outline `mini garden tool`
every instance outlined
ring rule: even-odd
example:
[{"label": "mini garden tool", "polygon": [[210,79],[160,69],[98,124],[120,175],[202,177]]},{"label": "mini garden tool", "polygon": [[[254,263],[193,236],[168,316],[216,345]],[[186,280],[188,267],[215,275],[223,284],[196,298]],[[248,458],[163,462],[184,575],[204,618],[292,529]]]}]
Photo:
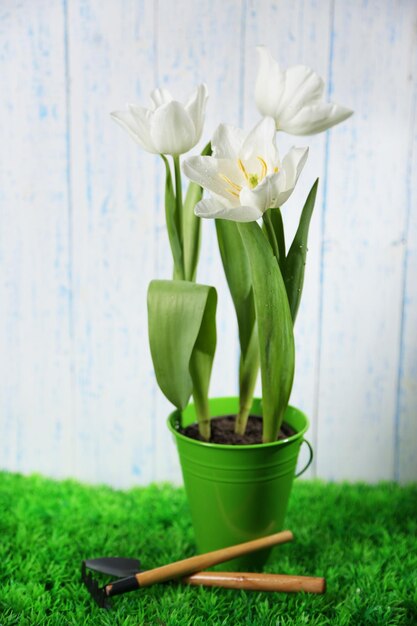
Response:
[{"label": "mini garden tool", "polygon": [[[312,593],[320,594],[325,592],[326,583],[324,578],[316,577],[255,573],[233,572],[200,572],[180,579],[179,582],[194,586],[206,586],[257,591],[296,592],[302,591]],[[110,557],[86,560],[82,564],[82,578],[91,593],[101,607],[107,599],[101,592],[99,586],[87,570],[95,571],[100,573],[118,577],[126,577],[141,573],[141,565],[139,560],[128,558]]]},{"label": "mini garden tool", "polygon": [[243,572],[199,572],[187,577],[182,578],[180,582],[195,586],[213,586],[234,589],[240,589],[254,591],[297,592],[301,591],[318,594],[323,594],[326,589],[326,582],[324,578],[318,577],[301,576],[277,574],[270,574]]},{"label": "mini garden tool", "polygon": [[[86,561],[83,564],[83,578],[89,590],[100,606],[106,606],[109,597],[131,591],[157,583],[192,575],[207,567],[211,567],[250,552],[270,547],[293,540],[291,531],[286,530],[269,536],[192,557],[150,570],[142,572],[132,570],[139,569],[140,563],[137,561],[129,564],[128,560],[118,564],[112,559],[102,559]],[[108,584],[101,588],[98,585],[86,571],[87,568],[116,575],[120,574],[122,567],[129,572],[128,576]],[[97,567],[97,561],[101,563]]]}]

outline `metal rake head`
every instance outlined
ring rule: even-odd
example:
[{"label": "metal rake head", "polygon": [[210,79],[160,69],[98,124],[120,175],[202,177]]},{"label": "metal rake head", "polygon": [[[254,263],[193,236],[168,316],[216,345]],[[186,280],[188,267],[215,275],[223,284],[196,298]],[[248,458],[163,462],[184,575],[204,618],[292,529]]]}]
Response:
[{"label": "metal rake head", "polygon": [[96,572],[100,574],[117,578],[124,578],[135,574],[141,571],[141,565],[139,560],[135,559],[119,557],[102,557],[102,558],[83,560],[81,568],[81,577],[83,582],[91,595],[100,608],[110,609],[111,605],[110,599],[105,592],[105,585],[101,585],[99,581],[95,579],[92,572]]}]

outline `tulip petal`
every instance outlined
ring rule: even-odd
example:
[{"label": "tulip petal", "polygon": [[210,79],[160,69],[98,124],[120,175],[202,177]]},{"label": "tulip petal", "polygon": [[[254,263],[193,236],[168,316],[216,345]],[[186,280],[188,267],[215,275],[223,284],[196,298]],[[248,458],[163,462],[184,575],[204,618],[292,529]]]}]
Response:
[{"label": "tulip petal", "polygon": [[198,87],[185,106],[185,109],[194,123],[195,133],[195,142],[197,143],[200,139],[202,134],[205,116],[205,112],[208,95],[207,85],[201,83]]},{"label": "tulip petal", "polygon": [[273,208],[281,207],[290,197],[295,187],[299,177],[307,159],[309,150],[308,147],[304,148],[297,148],[293,147],[286,155],[283,160],[281,171],[282,177],[279,181],[279,184],[276,191],[277,191],[276,202]]},{"label": "tulip petal", "polygon": [[196,215],[203,218],[209,218],[222,219],[239,222],[249,222],[258,220],[263,215],[256,207],[250,206],[242,206],[232,207],[223,205],[217,200],[213,198],[205,199],[196,204],[195,211]]},{"label": "tulip petal", "polygon": [[212,145],[213,156],[217,158],[236,159],[237,155],[238,155],[245,138],[245,133],[239,128],[225,124],[220,124],[214,132],[211,143]]},{"label": "tulip petal", "polygon": [[182,167],[184,174],[191,180],[213,193],[217,194],[223,198],[232,206],[238,205],[238,199],[228,191],[230,187],[222,176],[226,176],[231,180],[236,180],[237,164],[227,159],[219,159],[209,156],[195,156],[187,158],[183,163]]},{"label": "tulip petal", "polygon": [[254,189],[244,188],[240,193],[240,201],[244,204],[256,207],[262,214],[269,208],[277,208],[281,206],[288,200],[292,193],[308,156],[308,148],[292,148],[283,160],[282,167],[278,173],[268,176]]},{"label": "tulip petal", "polygon": [[167,89],[163,88],[157,88],[151,92],[150,96],[152,101],[154,105],[154,110],[163,105],[173,101],[173,98],[171,94]]},{"label": "tulip petal", "polygon": [[259,162],[258,157],[261,156],[266,162],[269,168],[273,169],[278,163],[278,152],[275,143],[276,131],[274,118],[270,117],[264,117],[253,129],[246,138],[239,153],[239,157],[251,171],[256,171],[259,166]]},{"label": "tulip petal", "polygon": [[324,90],[324,83],[320,76],[310,68],[302,65],[298,65],[288,69],[285,73],[285,86],[283,96],[276,114],[277,124],[281,127],[284,120],[290,120],[305,106],[315,103],[322,98]]},{"label": "tulip petal", "polygon": [[143,145],[147,145],[152,152],[157,153],[159,152],[155,147],[151,138],[150,129],[152,116],[153,114],[151,110],[132,104],[128,104],[128,109],[135,122],[136,126],[137,132],[141,139]]},{"label": "tulip petal", "polygon": [[146,150],[152,153],[178,155],[189,151],[198,141],[202,132],[207,94],[206,85],[200,85],[187,105],[187,110],[180,102],[174,101],[169,91],[163,88],[155,89],[151,94],[153,108],[148,109],[132,104],[128,105],[128,112],[114,111],[111,115],[131,136],[134,140]]},{"label": "tulip petal", "polygon": [[275,118],[278,107],[279,108],[285,85],[284,73],[280,69],[279,65],[273,58],[265,46],[258,46],[257,50],[259,54],[259,69],[255,89],[255,100],[258,108],[262,115]]},{"label": "tulip petal", "polygon": [[313,134],[323,131],[348,118],[353,112],[346,108],[330,103],[323,103],[324,83],[321,77],[309,67],[302,65],[292,66],[285,71],[281,71],[278,64],[265,47],[258,47],[260,58],[260,63],[255,92],[256,104],[261,113],[274,118],[277,130],[281,130],[296,135],[306,135]]},{"label": "tulip petal", "polygon": [[306,106],[301,110],[290,120],[283,125],[281,129],[289,133],[296,135],[312,135],[326,130],[350,117],[353,113],[353,111],[345,107],[332,103],[317,103],[310,106]]},{"label": "tulip petal", "polygon": [[110,115],[121,127],[125,129],[134,140],[137,143],[144,149],[152,153],[158,153],[153,144],[150,137],[149,130],[138,125],[136,117],[133,117],[130,111],[113,111]]},{"label": "tulip petal", "polygon": [[294,188],[287,189],[285,172],[282,170],[278,173],[267,177],[254,189],[244,188],[240,195],[241,202],[255,207],[260,211],[261,215],[270,208],[276,208],[282,205],[289,198]]},{"label": "tulip petal", "polygon": [[257,208],[261,215],[270,208],[276,208],[280,191],[280,183],[281,179],[286,178],[284,174],[280,172],[271,176],[267,176],[255,189],[243,188],[240,194],[240,201],[243,203]]},{"label": "tulip petal", "polygon": [[189,151],[195,144],[195,130],[193,122],[181,103],[173,101],[159,107],[152,115],[150,132],[153,143],[155,147],[160,154],[165,154],[178,155]]},{"label": "tulip petal", "polygon": [[307,147],[302,148],[292,147],[285,156],[282,163],[282,169],[285,173],[285,179],[286,187],[292,190],[295,186],[308,157],[309,148]]}]

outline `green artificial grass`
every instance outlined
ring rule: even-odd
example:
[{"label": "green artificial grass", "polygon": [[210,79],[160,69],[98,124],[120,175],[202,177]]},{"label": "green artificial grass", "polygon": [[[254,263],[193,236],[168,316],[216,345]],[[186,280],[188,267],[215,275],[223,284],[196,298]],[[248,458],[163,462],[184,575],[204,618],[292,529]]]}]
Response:
[{"label": "green artificial grass", "polygon": [[189,515],[183,490],[169,485],[153,485],[124,492],[104,487],[83,486],[73,481],[57,482],[36,476],[26,477],[0,472],[0,625],[111,625],[168,626],[249,625],[270,626],[303,625],[344,625],[417,624],[417,486],[401,487],[390,483],[376,486],[298,482],[294,485],[286,526],[294,531],[295,541],[275,548],[267,572],[326,576],[328,589],[325,595],[263,593],[189,587],[172,584],[159,585],[115,598],[110,612],[97,608],[80,581],[81,559],[107,555],[140,557],[144,568],[150,568],[193,555],[195,550]]}]

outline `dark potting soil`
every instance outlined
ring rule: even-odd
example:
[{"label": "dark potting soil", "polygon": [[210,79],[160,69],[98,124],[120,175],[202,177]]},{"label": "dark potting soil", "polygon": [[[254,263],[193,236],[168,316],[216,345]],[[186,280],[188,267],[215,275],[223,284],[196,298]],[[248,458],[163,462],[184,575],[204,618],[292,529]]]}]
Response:
[{"label": "dark potting soil", "polygon": [[[210,443],[229,445],[245,445],[258,444],[262,443],[262,418],[257,416],[249,416],[246,431],[243,436],[234,433],[235,421],[236,416],[232,415],[211,418],[211,434]],[[198,424],[193,424],[187,427],[178,429],[180,433],[192,439],[202,441],[206,441],[199,435]],[[278,438],[280,440],[287,438],[297,433],[288,424],[284,423],[281,428]]]}]

